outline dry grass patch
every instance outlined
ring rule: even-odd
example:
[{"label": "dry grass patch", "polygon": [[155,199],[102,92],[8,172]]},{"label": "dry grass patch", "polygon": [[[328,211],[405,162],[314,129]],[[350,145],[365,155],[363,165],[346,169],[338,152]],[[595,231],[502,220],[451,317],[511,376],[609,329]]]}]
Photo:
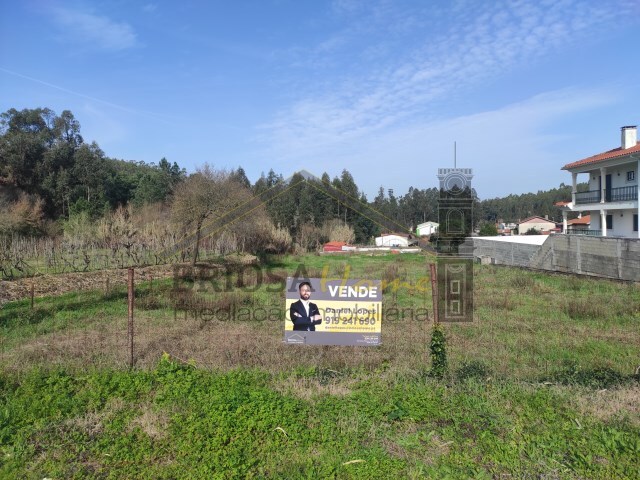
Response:
[{"label": "dry grass patch", "polygon": [[408,423],[404,425],[402,430],[392,438],[386,437],[382,439],[382,445],[389,454],[400,459],[410,461],[418,461],[428,465],[433,465],[438,457],[449,454],[452,441],[444,441],[434,430],[426,431],[424,426],[416,423]]},{"label": "dry grass patch", "polygon": [[631,386],[599,391],[587,390],[574,396],[574,401],[578,410],[583,414],[587,416],[592,416],[603,421],[609,421],[616,418],[627,418],[633,426],[640,427],[640,385],[636,384]]},{"label": "dry grass patch", "polygon": [[132,420],[129,425],[129,429],[130,431],[137,427],[139,427],[146,435],[155,440],[164,438],[167,434],[167,430],[169,423],[169,417],[165,412],[154,409],[152,405],[148,404],[144,404],[140,406],[141,414]]},{"label": "dry grass patch", "polygon": [[485,307],[490,309],[512,311],[519,307],[520,303],[517,299],[516,295],[510,292],[500,292],[502,293],[491,295],[484,295],[476,297],[474,307]]},{"label": "dry grass patch", "polygon": [[105,412],[90,412],[80,417],[76,417],[65,421],[65,426],[70,428],[79,430],[87,435],[91,440],[100,434],[101,434],[104,428],[103,423],[105,416]]},{"label": "dry grass patch", "polygon": [[63,428],[76,429],[86,434],[91,440],[104,431],[104,424],[111,418],[126,408],[127,406],[123,399],[115,397],[109,399],[104,408],[100,411],[87,412],[85,415],[68,419],[63,424]]},{"label": "dry grass patch", "polygon": [[312,377],[288,377],[278,381],[274,385],[275,390],[285,395],[292,395],[303,400],[310,400],[316,397],[327,395],[342,397],[349,395],[352,391],[353,385],[358,381],[351,378],[342,378],[334,379],[328,382]]}]

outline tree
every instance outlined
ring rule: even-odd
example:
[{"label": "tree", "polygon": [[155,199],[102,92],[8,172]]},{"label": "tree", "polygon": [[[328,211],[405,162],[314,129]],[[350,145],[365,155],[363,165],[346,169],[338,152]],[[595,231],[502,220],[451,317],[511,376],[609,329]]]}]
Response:
[{"label": "tree", "polygon": [[[338,188],[346,195],[350,205],[353,202],[357,202],[360,197],[358,188],[352,175],[345,168],[341,175]],[[344,209],[343,213],[345,222],[352,225],[356,219],[357,213],[346,205],[342,205]]]},{"label": "tree", "polygon": [[484,223],[481,227],[479,233],[480,236],[497,236],[498,234],[497,227],[492,223]]},{"label": "tree", "polygon": [[244,169],[242,167],[238,167],[238,169],[231,172],[231,178],[238,183],[246,188],[250,188],[251,184],[245,173]]},{"label": "tree", "polygon": [[53,138],[53,119],[54,115],[51,110],[38,108],[33,110],[26,109],[19,111],[12,109],[0,115],[0,174],[9,178],[19,187],[30,193],[36,193],[37,185],[36,168],[41,161],[46,150],[51,146]]},{"label": "tree", "polygon": [[[193,252],[192,263],[195,267],[198,258],[201,239],[204,225],[235,211],[242,212],[238,207],[248,204],[253,198],[249,189],[234,180],[228,172],[221,170],[216,170],[206,164],[178,185],[174,191],[172,207],[172,215],[174,223],[178,224],[185,233],[193,236]],[[263,222],[267,218],[264,209],[259,205],[242,218],[231,218],[227,223],[216,228],[212,235],[219,235],[223,230],[233,233],[236,237],[241,236],[246,239],[251,230],[246,227],[251,222]],[[269,226],[264,226],[263,230],[267,230]]]},{"label": "tree", "polygon": [[92,216],[102,214],[104,209],[108,204],[106,196],[106,186],[109,181],[109,171],[102,151],[94,141],[91,145],[84,144],[76,150],[74,157],[74,165],[72,173],[76,180],[77,184],[73,196],[75,200],[83,199],[86,203]]}]

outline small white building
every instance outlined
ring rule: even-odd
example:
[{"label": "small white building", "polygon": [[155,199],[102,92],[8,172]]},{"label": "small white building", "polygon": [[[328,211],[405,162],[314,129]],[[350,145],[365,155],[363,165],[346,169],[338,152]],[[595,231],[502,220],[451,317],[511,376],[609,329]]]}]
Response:
[{"label": "small white building", "polygon": [[556,226],[555,222],[549,220],[538,216],[534,216],[528,218],[524,220],[518,224],[518,231],[519,235],[523,235],[531,229],[538,231],[538,233],[548,232],[554,230]]},{"label": "small white building", "polygon": [[379,237],[376,237],[375,242],[376,246],[393,247],[408,247],[409,243],[408,235],[398,234],[383,234]]},{"label": "small white building", "polygon": [[417,225],[416,230],[416,236],[430,235],[437,232],[439,225],[437,222],[429,221]]}]

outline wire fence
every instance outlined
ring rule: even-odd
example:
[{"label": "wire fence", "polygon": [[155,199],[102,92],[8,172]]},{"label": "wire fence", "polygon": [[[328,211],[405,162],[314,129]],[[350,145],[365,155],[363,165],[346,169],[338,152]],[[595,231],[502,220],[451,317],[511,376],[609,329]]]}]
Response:
[{"label": "wire fence", "polygon": [[[2,309],[2,328],[0,358],[3,368],[19,371],[34,366],[48,368],[59,366],[70,369],[105,368],[154,368],[165,351],[174,358],[207,369],[258,368],[273,372],[313,369],[329,372],[368,371],[428,374],[430,363],[429,345],[433,326],[433,309],[430,289],[385,289],[383,296],[382,346],[356,347],[289,345],[283,342],[285,324],[284,271],[274,271],[260,278],[257,269],[245,268],[241,276],[226,271],[213,275],[210,267],[203,276],[186,265],[161,274],[147,270],[133,270],[134,301],[129,312],[127,271],[118,276],[103,278],[101,286],[84,285],[64,295],[35,298],[32,293],[19,302],[13,302]],[[475,294],[476,311],[474,323],[444,325],[450,374],[499,378],[506,377],[529,381],[544,379],[567,366],[568,361],[577,359],[582,368],[606,366],[627,372],[640,363],[640,352],[636,322],[611,323],[607,331],[595,319],[558,322],[558,313],[552,308],[539,312],[534,323],[525,313],[529,307],[522,298],[509,291],[491,290],[486,286]],[[482,282],[489,284],[497,269],[490,268],[482,273]],[[526,290],[539,288],[533,280],[520,285]],[[622,287],[622,291],[637,299],[635,289]],[[547,291],[538,290],[539,297]]]}]

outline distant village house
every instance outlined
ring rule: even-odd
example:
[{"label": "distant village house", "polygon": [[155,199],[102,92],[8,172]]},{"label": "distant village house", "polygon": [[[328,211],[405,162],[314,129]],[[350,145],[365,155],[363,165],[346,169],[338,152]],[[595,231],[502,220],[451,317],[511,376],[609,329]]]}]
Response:
[{"label": "distant village house", "polygon": [[437,232],[439,225],[438,223],[432,221],[428,221],[417,225],[416,230],[416,235],[420,237],[421,236],[428,236],[433,234]]},{"label": "distant village house", "polygon": [[540,234],[548,234],[556,229],[556,224],[552,221],[547,218],[543,218],[538,216],[533,216],[521,221],[518,225],[518,231],[519,235],[523,235],[532,229],[536,231]]}]

